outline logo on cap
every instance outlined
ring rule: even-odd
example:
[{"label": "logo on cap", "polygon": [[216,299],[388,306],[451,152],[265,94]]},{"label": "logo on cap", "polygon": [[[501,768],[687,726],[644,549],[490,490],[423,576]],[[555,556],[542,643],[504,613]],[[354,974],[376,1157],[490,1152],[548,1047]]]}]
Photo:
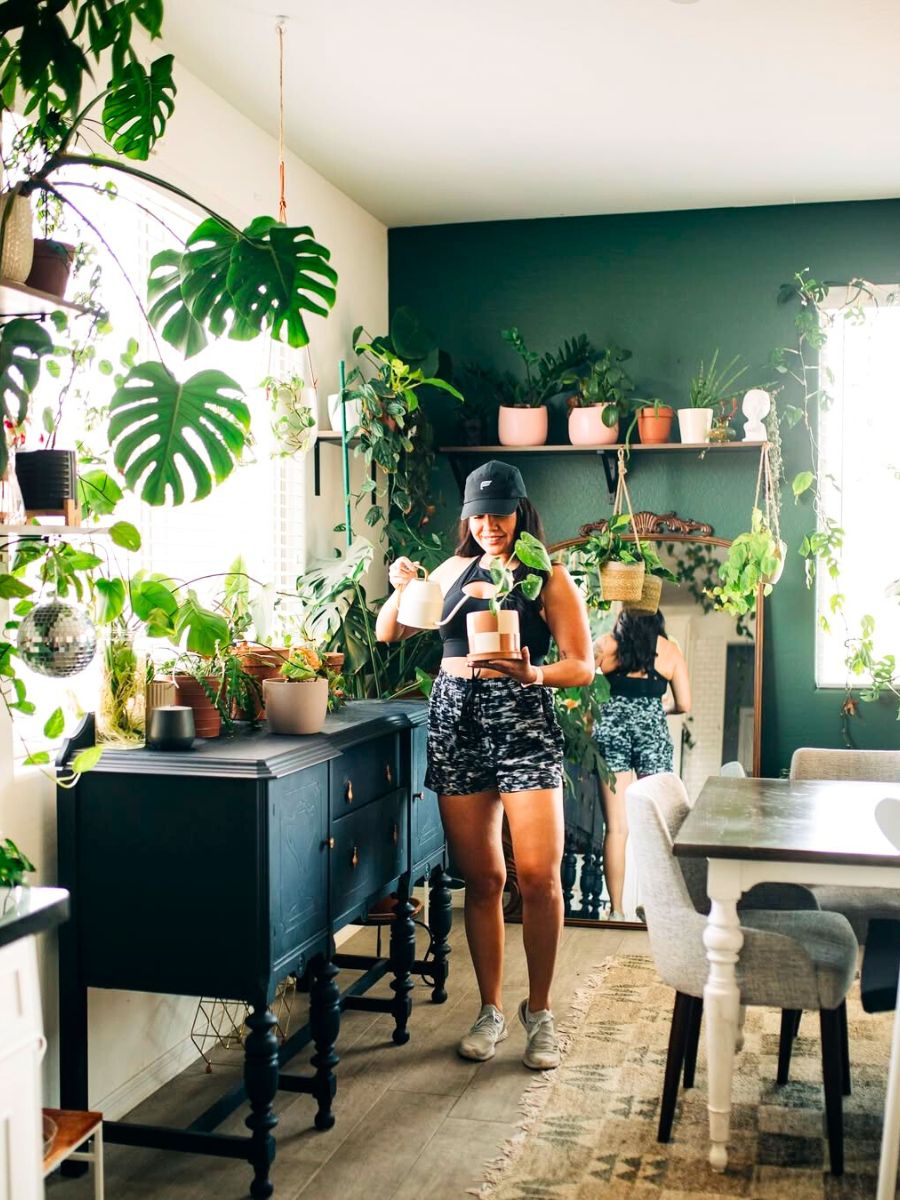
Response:
[{"label": "logo on cap", "polygon": [[482,490],[490,486],[492,482],[490,478],[485,480],[481,481],[479,486]]}]

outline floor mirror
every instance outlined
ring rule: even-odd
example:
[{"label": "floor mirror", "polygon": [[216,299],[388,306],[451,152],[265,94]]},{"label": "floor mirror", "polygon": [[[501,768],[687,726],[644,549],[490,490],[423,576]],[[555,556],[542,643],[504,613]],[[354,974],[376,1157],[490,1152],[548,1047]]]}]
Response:
[{"label": "floor mirror", "polygon": [[[724,773],[759,775],[760,763],[762,658],[764,608],[761,591],[754,616],[741,618],[715,611],[708,591],[717,581],[718,568],[731,543],[714,535],[713,526],[669,513],[643,512],[635,514],[634,527],[640,540],[652,543],[665,567],[676,577],[677,582],[664,581],[660,605],[668,637],[676,642],[687,662],[693,700],[689,714],[666,716],[674,751],[674,765],[693,802],[709,776]],[[639,876],[628,841],[625,845],[625,879],[622,902],[623,920],[611,920],[610,896],[606,886],[604,794],[598,774],[568,764],[565,792],[565,846],[561,870],[567,924],[643,927]],[[550,547],[555,560],[578,569],[580,553],[593,533],[605,529],[605,519],[582,526],[578,535]],[[599,590],[583,581],[594,641],[613,628],[620,606],[604,609],[590,602]],[[506,850],[508,879],[505,913],[509,921],[521,920],[521,902],[515,880],[515,864],[507,838]]]}]

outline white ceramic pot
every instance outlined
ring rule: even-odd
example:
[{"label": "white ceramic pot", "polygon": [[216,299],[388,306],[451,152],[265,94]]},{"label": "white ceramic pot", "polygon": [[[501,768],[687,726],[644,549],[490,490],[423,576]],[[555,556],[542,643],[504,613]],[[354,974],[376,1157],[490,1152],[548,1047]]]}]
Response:
[{"label": "white ceramic pot", "polygon": [[[327,408],[330,427],[333,431],[340,432],[342,427],[341,422],[341,401],[340,392],[327,395]],[[345,403],[347,428],[348,432],[360,423],[360,402],[356,400],[347,400]]]},{"label": "white ceramic pot", "polygon": [[713,412],[711,408],[688,408],[677,410],[681,442],[685,444],[699,444],[708,443],[712,424]]},{"label": "white ceramic pot", "polygon": [[787,546],[784,540],[780,539],[777,544],[777,548],[776,555],[778,560],[778,564],[775,570],[768,576],[764,577],[763,582],[773,586],[778,583],[782,575],[786,562]]},{"label": "white ceramic pot", "polygon": [[0,223],[11,198],[12,204],[10,213],[2,234],[2,251],[0,251],[0,276],[13,282],[24,283],[31,271],[33,260],[34,247],[31,204],[28,198],[7,192],[0,194]]},{"label": "white ceramic pot", "polygon": [[532,446],[545,444],[548,436],[548,411],[546,406],[531,408],[500,406],[498,417],[498,435],[500,444],[508,446]]},{"label": "white ceramic pot", "polygon": [[304,453],[315,447],[318,431],[318,414],[316,388],[303,388],[299,404],[308,408],[314,422],[311,427],[305,427],[299,420],[296,412],[294,392],[288,387],[275,388],[273,396],[274,406],[271,425],[278,453],[285,456]]},{"label": "white ceramic pot", "polygon": [[585,407],[573,407],[569,413],[568,428],[570,442],[574,445],[608,445],[617,443],[619,431],[619,421],[612,426],[608,426],[603,422],[602,415],[607,405],[598,404]]},{"label": "white ceramic pot", "polygon": [[272,734],[305,735],[319,733],[324,726],[327,713],[328,693],[328,680],[323,678],[306,681],[292,681],[281,678],[263,680],[263,689],[266,717]]}]

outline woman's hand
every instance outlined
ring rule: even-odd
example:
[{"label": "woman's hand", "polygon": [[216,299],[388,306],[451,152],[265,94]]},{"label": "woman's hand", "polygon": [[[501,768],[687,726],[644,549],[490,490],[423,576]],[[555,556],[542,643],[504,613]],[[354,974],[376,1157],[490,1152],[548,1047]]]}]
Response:
[{"label": "woman's hand", "polygon": [[521,660],[503,659],[480,661],[475,665],[493,670],[505,676],[516,680],[525,685],[537,684],[541,677],[540,669],[531,664],[528,647],[523,647]]},{"label": "woman's hand", "polygon": [[390,564],[388,572],[388,579],[394,589],[401,592],[409,582],[416,578],[421,567],[419,563],[411,561],[408,557],[400,557]]}]

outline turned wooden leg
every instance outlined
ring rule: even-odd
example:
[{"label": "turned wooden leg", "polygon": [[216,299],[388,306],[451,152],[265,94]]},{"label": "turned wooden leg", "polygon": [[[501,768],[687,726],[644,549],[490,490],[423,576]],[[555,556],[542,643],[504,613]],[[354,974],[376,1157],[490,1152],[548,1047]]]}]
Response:
[{"label": "turned wooden leg", "polygon": [[572,841],[568,840],[565,845],[564,851],[561,862],[561,879],[565,916],[571,916],[575,884],[577,876],[577,857]]},{"label": "turned wooden leg", "polygon": [[340,1027],[340,992],[335,980],[339,970],[332,961],[333,945],[326,956],[318,958],[311,964],[313,980],[310,990],[310,1027],[315,1047],[311,1062],[315,1072],[313,1092],[318,1104],[315,1120],[316,1129],[329,1130],[334,1124],[332,1105],[336,1089],[336,1081],[333,1070],[339,1061],[335,1049]]},{"label": "turned wooden leg", "polygon": [[395,1044],[405,1044],[409,1039],[408,1022],[412,1007],[411,993],[414,983],[411,972],[415,959],[415,925],[411,916],[413,910],[408,897],[408,881],[399,888],[395,917],[390,926],[390,946],[389,957],[394,978],[390,986],[394,993],[392,1008],[395,1021],[395,1027],[392,1037]]},{"label": "turned wooden leg", "polygon": [[435,1003],[444,1003],[447,998],[446,983],[449,972],[448,958],[451,951],[448,939],[452,925],[452,896],[448,883],[449,878],[443,866],[439,865],[433,869],[430,877],[429,898],[429,925],[432,941],[432,976],[434,983],[430,999]]},{"label": "turned wooden leg", "polygon": [[271,1133],[277,1122],[272,1105],[277,1090],[279,1065],[278,1058],[279,1043],[275,1032],[276,1018],[267,1007],[265,998],[258,997],[252,1003],[252,1009],[246,1020],[249,1031],[244,1043],[245,1055],[244,1073],[245,1085],[251,1111],[245,1122],[252,1135],[248,1159],[255,1173],[250,1189],[252,1200],[265,1200],[272,1195],[274,1188],[269,1178],[270,1168],[275,1156],[275,1140]]},{"label": "turned wooden leg", "polygon": [[740,995],[736,980],[736,966],[743,941],[737,910],[740,885],[732,873],[734,865],[727,861],[714,859],[709,862],[708,888],[711,906],[703,938],[709,964],[709,974],[703,996],[707,1033],[708,1079],[708,1107],[710,1131],[709,1163],[714,1171],[724,1171],[727,1165],[733,1071],[739,1021]]}]

